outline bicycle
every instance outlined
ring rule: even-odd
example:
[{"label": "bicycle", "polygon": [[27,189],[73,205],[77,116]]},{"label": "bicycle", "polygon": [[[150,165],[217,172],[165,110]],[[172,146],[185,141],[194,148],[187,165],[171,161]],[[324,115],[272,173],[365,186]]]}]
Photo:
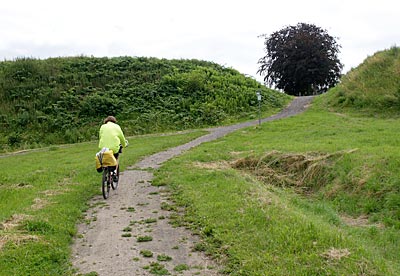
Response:
[{"label": "bicycle", "polygon": [[105,166],[104,168],[103,166],[102,183],[102,190],[103,198],[106,199],[109,197],[110,193],[110,187],[114,190],[118,189],[119,177],[119,166],[118,166],[117,170],[115,166]]},{"label": "bicycle", "polygon": [[102,190],[103,198],[106,199],[110,196],[110,189],[116,190],[118,186],[119,177],[118,155],[123,151],[120,149],[117,155],[107,148],[103,148],[101,151],[96,154],[96,170],[100,173],[102,173]]},{"label": "bicycle", "polygon": [[[102,171],[102,190],[103,198],[106,199],[108,198],[110,193],[110,189],[116,190],[118,188],[119,180],[120,169],[119,164],[119,154],[122,153],[122,145],[120,145],[119,151],[115,154],[107,148],[103,148],[100,152],[96,153],[96,169],[100,174]],[[129,145],[127,139],[125,142],[125,147]]]}]

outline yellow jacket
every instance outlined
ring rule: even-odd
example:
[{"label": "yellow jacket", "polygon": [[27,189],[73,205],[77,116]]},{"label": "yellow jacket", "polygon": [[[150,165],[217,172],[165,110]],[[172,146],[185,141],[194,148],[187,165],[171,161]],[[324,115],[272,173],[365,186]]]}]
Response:
[{"label": "yellow jacket", "polygon": [[113,151],[114,154],[119,152],[120,145],[121,145],[126,148],[127,142],[125,139],[124,135],[119,125],[115,123],[111,122],[102,125],[99,132],[99,147],[100,151],[103,148],[108,148]]}]

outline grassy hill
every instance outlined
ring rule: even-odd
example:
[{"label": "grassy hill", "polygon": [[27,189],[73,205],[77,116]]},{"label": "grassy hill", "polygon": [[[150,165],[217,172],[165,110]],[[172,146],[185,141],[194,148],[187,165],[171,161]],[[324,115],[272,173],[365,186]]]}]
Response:
[{"label": "grassy hill", "polygon": [[256,81],[230,68],[226,68],[215,63],[197,60],[174,60],[134,57],[99,58],[83,57],[53,58],[42,60],[23,58],[12,61],[0,62],[0,140],[1,150],[18,147],[29,147],[49,144],[70,143],[95,139],[103,118],[109,115],[116,116],[127,135],[205,127],[242,119],[256,114],[257,106],[256,90],[260,90],[263,95],[263,107],[267,110],[281,107],[289,100],[286,95],[266,88]]},{"label": "grassy hill", "polygon": [[342,109],[354,112],[361,112],[365,114],[377,116],[398,116],[400,112],[400,47],[393,47],[387,50],[380,51],[369,57],[360,65],[349,72],[341,79],[341,83],[334,88],[330,90],[326,97],[326,105],[337,109]]}]

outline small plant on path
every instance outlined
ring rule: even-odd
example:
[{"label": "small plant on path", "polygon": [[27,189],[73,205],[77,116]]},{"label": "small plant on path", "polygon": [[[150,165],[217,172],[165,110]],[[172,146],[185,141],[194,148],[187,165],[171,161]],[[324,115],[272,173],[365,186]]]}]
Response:
[{"label": "small plant on path", "polygon": [[156,262],[152,262],[150,265],[150,270],[148,271],[152,274],[157,275],[170,275],[169,271],[165,268],[165,266],[161,264]]},{"label": "small plant on path", "polygon": [[142,256],[148,258],[153,257],[153,252],[152,252],[149,250],[141,250],[140,253]]},{"label": "small plant on path", "polygon": [[146,242],[151,241],[154,239],[150,236],[140,236],[137,238],[137,242]]},{"label": "small plant on path", "polygon": [[183,271],[188,270],[191,268],[186,264],[180,264],[176,266],[175,265],[174,271],[180,272]]},{"label": "small plant on path", "polygon": [[172,257],[169,256],[164,254],[160,254],[162,255],[158,255],[157,258],[158,261],[168,261],[172,260]]}]

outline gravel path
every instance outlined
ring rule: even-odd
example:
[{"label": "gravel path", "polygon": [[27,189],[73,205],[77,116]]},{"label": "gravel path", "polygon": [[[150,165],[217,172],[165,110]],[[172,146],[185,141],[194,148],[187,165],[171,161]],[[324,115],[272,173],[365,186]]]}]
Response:
[{"label": "gravel path", "polygon": [[[98,275],[154,275],[156,268],[161,276],[161,269],[173,275],[218,275],[219,265],[200,252],[193,251],[194,245],[200,240],[188,230],[170,225],[168,218],[171,213],[160,206],[168,204],[168,193],[164,187],[155,187],[151,185],[153,174],[145,169],[157,169],[166,161],[199,144],[217,139],[236,130],[246,127],[256,125],[260,122],[256,120],[234,125],[208,129],[209,133],[190,142],[147,157],[122,173],[118,190],[112,192],[109,199],[103,200],[101,196],[95,197],[91,202],[91,207],[85,215],[85,222],[79,225],[77,237],[72,247],[72,263],[79,273],[97,272]],[[294,99],[288,107],[278,114],[261,120],[261,122],[266,122],[292,116],[304,111],[312,101],[313,97],[299,97]],[[148,257],[143,256],[144,251],[151,252],[154,256]],[[151,241],[142,242],[138,240],[147,237],[152,237]]]}]

